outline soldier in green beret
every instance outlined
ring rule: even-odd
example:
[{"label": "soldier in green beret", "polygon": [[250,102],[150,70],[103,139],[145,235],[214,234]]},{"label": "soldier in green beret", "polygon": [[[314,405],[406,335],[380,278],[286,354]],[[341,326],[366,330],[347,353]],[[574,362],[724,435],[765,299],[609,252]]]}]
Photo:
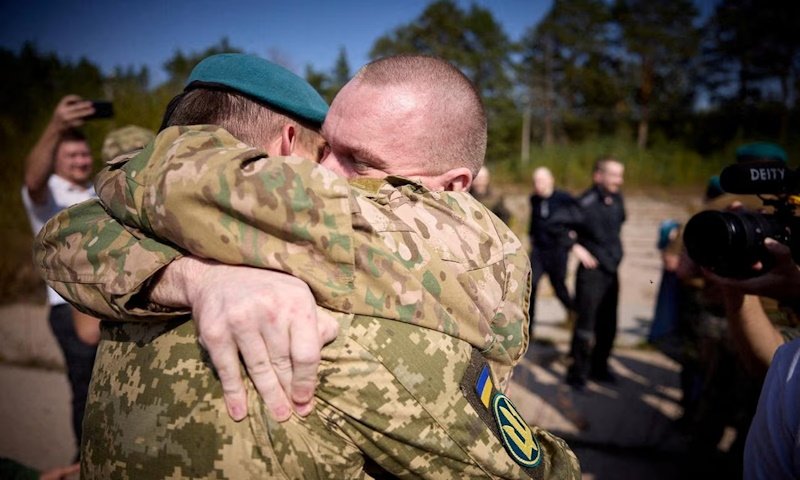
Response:
[{"label": "soldier in green beret", "polygon": [[[579,478],[578,461],[563,441],[540,429],[528,426],[504,393],[511,370],[527,347],[527,300],[530,288],[528,259],[518,239],[489,211],[465,192],[484,158],[486,136],[485,116],[476,92],[461,73],[441,60],[414,56],[385,59],[368,65],[340,92],[322,128],[328,140],[320,165],[288,154],[300,152],[313,158],[314,148],[301,147],[296,128],[252,128],[233,115],[201,119],[181,115],[192,91],[172,105],[165,122],[168,126],[141,155],[115,163],[98,176],[97,187],[106,208],[134,234],[125,238],[118,225],[90,204],[60,216],[39,239],[37,258],[54,285],[74,301],[130,319],[169,321],[157,325],[126,323],[111,327],[101,352],[115,372],[96,371],[83,470],[87,476],[357,478],[370,475],[369,465],[401,477]],[[197,270],[167,268],[151,292],[141,290],[151,276],[183,251],[228,263],[274,269],[304,280],[319,305],[336,319],[340,335],[323,349],[314,411],[303,407],[282,424],[270,415],[247,380],[248,418],[238,423],[224,414],[223,391],[198,345],[195,327],[176,307],[206,303],[216,278],[250,301],[284,295],[263,283],[258,289],[196,259]],[[222,76],[194,87],[201,91],[218,89],[253,102],[233,101],[249,119],[259,118],[251,104],[266,106],[270,116],[281,108],[291,122],[301,115],[254,94],[245,81],[229,85]],[[70,264],[63,239],[85,229],[89,217],[101,242],[79,239],[89,266]],[[248,364],[248,348],[271,341],[268,335],[238,342],[251,378],[269,362],[269,356]],[[143,233],[171,242],[181,251],[154,242]],[[204,336],[198,317],[199,338],[207,344],[220,333]],[[218,302],[216,316],[234,313]],[[281,384],[294,401],[292,385]],[[130,262],[136,247],[141,259]]]}]

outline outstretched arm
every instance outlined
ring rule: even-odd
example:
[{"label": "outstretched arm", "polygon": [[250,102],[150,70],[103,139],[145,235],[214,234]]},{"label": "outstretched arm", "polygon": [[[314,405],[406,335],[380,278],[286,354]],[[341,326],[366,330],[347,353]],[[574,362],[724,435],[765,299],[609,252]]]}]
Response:
[{"label": "outstretched arm", "polygon": [[295,157],[268,158],[262,151],[244,145],[221,128],[208,126],[187,128],[172,127],[162,132],[151,154],[137,156],[126,163],[101,171],[96,180],[98,195],[111,214],[128,226],[149,233],[197,256],[233,265],[245,265],[276,270],[301,278],[308,284],[320,305],[345,312],[353,289],[354,259],[350,188],[346,180],[313,162]]},{"label": "outstretched arm", "polygon": [[54,151],[62,134],[68,129],[80,126],[83,122],[83,118],[95,112],[90,101],[86,101],[75,95],[68,95],[61,99],[54,111],[51,119],[39,139],[26,158],[25,167],[25,186],[32,201],[37,204],[45,204],[47,180],[53,171]]}]

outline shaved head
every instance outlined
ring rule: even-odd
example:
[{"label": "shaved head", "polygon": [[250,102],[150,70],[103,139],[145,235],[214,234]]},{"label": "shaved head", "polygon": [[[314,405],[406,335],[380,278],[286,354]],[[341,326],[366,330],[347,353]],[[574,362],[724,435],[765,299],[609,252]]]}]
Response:
[{"label": "shaved head", "polygon": [[551,171],[545,167],[538,167],[533,171],[532,177],[535,194],[541,197],[546,198],[552,195],[554,187],[554,178]]},{"label": "shaved head", "polygon": [[487,136],[487,119],[479,94],[467,77],[456,68],[444,60],[426,56],[411,55],[389,57],[371,62],[358,71],[352,81],[357,86],[373,87],[383,92],[384,107],[404,119],[404,124],[413,134],[413,138],[405,138],[404,141],[415,145],[417,154],[406,160],[425,164],[428,173],[439,173],[455,167],[467,167],[475,176],[483,164],[486,150]]}]

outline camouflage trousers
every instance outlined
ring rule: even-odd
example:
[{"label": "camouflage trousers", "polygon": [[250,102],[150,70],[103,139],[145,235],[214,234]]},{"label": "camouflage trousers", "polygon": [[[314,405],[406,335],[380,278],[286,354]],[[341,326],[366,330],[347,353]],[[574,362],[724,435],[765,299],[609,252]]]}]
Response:
[{"label": "camouflage trousers", "polygon": [[463,382],[478,356],[469,344],[439,332],[404,323],[349,315],[339,315],[341,329],[338,339],[324,348],[314,413],[305,418],[294,415],[284,423],[273,422],[252,384],[248,384],[249,417],[238,423],[228,417],[219,383],[203,349],[199,346],[193,322],[158,326],[126,323],[104,325],[84,422],[81,474],[83,478],[235,478],[369,478],[364,460],[400,478],[580,478],[577,460],[563,441],[533,426],[527,454],[539,455],[536,466],[525,468],[511,458],[496,429],[490,428],[480,404],[469,398],[472,386]]}]

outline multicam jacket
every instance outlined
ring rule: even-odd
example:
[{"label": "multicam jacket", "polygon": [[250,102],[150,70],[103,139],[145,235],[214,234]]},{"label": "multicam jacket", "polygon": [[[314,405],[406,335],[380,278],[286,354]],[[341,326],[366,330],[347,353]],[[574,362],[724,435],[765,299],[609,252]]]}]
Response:
[{"label": "multicam jacket", "polygon": [[[347,181],[313,162],[298,158],[273,158],[239,141],[218,126],[170,127],[138,155],[120,157],[95,179],[98,195],[110,213],[135,231],[146,231],[192,254],[225,262],[280,270],[307,281],[319,305],[333,310],[402,321],[448,333],[475,346],[491,363],[502,385],[527,347],[527,308],[530,273],[528,259],[517,236],[469,194],[433,192],[409,180],[397,177]],[[113,228],[109,220],[95,223],[83,237],[81,219],[95,205],[64,212],[42,232],[35,257],[45,276],[63,295],[105,315],[131,309],[131,292],[167,261],[177,255],[177,249],[157,247],[154,241],[136,242],[130,234]],[[111,298],[103,298],[80,290],[86,283],[110,285]],[[91,279],[74,262],[91,263]],[[114,246],[112,253],[100,252]]]}]

